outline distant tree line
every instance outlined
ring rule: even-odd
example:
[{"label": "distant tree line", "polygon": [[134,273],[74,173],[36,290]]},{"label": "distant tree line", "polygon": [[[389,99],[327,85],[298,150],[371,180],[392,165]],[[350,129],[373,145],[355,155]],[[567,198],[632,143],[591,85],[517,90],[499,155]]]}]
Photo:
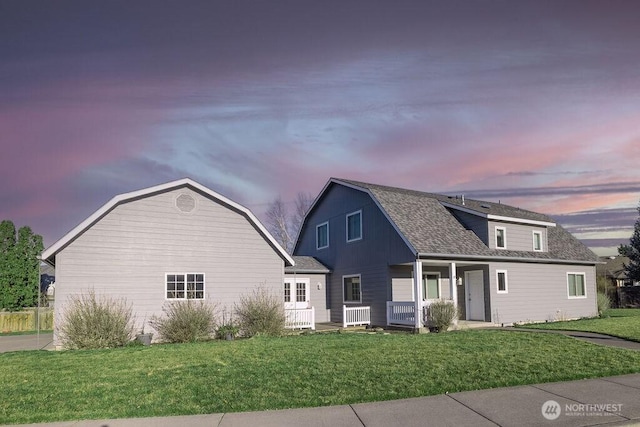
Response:
[{"label": "distant tree line", "polygon": [[38,291],[40,284],[40,262],[38,257],[43,250],[43,240],[41,236],[33,233],[30,227],[25,226],[16,231],[16,228],[12,221],[4,220],[0,224],[0,310],[16,311],[26,307],[32,307],[37,305]]}]

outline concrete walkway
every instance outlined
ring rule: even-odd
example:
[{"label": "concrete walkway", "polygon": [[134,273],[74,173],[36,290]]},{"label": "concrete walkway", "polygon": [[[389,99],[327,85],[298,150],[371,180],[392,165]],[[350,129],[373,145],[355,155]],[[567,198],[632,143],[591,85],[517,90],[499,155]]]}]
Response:
[{"label": "concrete walkway", "polygon": [[551,333],[561,334],[567,336],[595,344],[606,346],[622,348],[640,351],[640,342],[632,341],[608,335],[598,333],[564,330],[541,329],[509,327],[500,328],[498,329],[520,332]]},{"label": "concrete walkway", "polygon": [[71,427],[192,427],[209,426],[213,427],[250,426],[279,427],[283,426],[330,427],[444,426],[541,426],[640,425],[640,374],[627,375],[596,379],[492,389],[382,402],[300,409],[152,418],[82,421],[61,422],[45,424],[34,424],[30,426]]},{"label": "concrete walkway", "polygon": [[49,332],[49,333],[18,335],[10,335],[0,336],[0,353],[25,350],[53,350],[53,333]]}]

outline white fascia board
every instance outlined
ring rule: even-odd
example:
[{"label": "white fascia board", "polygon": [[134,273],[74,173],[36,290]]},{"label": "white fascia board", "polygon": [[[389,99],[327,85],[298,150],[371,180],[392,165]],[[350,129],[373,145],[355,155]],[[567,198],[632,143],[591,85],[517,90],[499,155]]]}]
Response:
[{"label": "white fascia board", "polygon": [[473,261],[484,261],[488,262],[493,261],[531,263],[554,264],[572,264],[589,265],[594,266],[601,262],[595,261],[569,260],[559,259],[533,258],[523,258],[503,256],[466,255],[454,254],[418,253],[418,259],[423,260],[440,260],[444,261],[449,260],[455,260],[462,261],[466,260]]},{"label": "white fascia board", "polygon": [[81,223],[48,248],[42,254],[42,260],[48,260],[72,240],[91,226],[96,221],[119,204],[127,201],[148,195],[184,186],[189,186],[218,200],[245,214],[250,221],[254,224],[280,254],[291,266],[296,265],[292,258],[273,237],[249,209],[227,198],[188,178],[178,180],[115,196]]},{"label": "white fascia board", "polygon": [[548,227],[555,227],[556,223],[544,221],[533,220],[513,217],[509,217],[489,214],[470,209],[465,207],[445,202],[441,202],[442,205],[448,208],[454,209],[473,215],[492,220],[526,224],[543,226]]}]

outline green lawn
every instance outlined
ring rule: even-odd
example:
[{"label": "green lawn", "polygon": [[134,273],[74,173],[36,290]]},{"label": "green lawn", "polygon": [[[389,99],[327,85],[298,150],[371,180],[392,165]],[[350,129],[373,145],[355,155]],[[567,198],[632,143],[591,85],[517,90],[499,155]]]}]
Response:
[{"label": "green lawn", "polygon": [[403,334],[322,334],[176,345],[162,345],[105,350],[57,352],[33,351],[0,354],[0,381],[3,397],[0,401],[0,423],[26,423],[80,419],[93,419],[211,413],[329,405],[394,399],[521,384],[566,380],[640,372],[640,352],[597,346],[559,335],[486,330],[417,335]]},{"label": "green lawn", "polygon": [[605,312],[605,317],[601,318],[586,319],[570,321],[523,325],[526,328],[544,329],[571,330],[593,332],[601,333],[624,338],[640,342],[640,309],[612,309]]}]

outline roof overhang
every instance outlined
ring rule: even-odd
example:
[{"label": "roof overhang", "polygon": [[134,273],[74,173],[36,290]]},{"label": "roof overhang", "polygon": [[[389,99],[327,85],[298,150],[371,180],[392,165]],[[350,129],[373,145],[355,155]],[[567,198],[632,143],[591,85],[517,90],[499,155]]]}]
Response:
[{"label": "roof overhang", "polygon": [[451,254],[419,253],[417,259],[432,259],[456,261],[475,261],[498,262],[514,262],[529,263],[552,264],[575,264],[596,266],[600,261],[571,260],[522,257],[493,256],[477,255]]},{"label": "roof overhang", "polygon": [[524,218],[510,217],[490,214],[481,212],[458,205],[445,202],[441,201],[440,203],[444,206],[448,208],[453,209],[490,220],[501,221],[524,224],[541,226],[548,227],[556,227],[556,223],[552,222],[543,221],[527,219]]},{"label": "roof overhang", "polygon": [[183,187],[189,187],[200,193],[218,201],[245,216],[259,232],[276,251],[285,262],[285,266],[289,265],[292,266],[296,264],[293,259],[272,236],[252,212],[247,208],[231,200],[193,180],[188,178],[178,180],[131,192],[118,195],[114,197],[90,216],[44,251],[41,256],[42,260],[55,267],[55,255],[99,220],[120,204],[137,199]]}]

